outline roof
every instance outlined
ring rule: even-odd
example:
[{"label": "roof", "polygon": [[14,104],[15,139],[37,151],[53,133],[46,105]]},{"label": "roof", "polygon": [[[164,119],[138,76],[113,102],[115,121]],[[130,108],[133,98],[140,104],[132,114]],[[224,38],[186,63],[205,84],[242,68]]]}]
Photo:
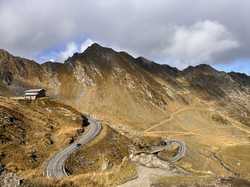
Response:
[{"label": "roof", "polygon": [[25,96],[36,96],[40,93],[37,92],[33,92],[35,93],[25,93]]},{"label": "roof", "polygon": [[43,89],[28,89],[30,90],[25,90],[25,93],[37,93],[42,91],[46,91]]}]

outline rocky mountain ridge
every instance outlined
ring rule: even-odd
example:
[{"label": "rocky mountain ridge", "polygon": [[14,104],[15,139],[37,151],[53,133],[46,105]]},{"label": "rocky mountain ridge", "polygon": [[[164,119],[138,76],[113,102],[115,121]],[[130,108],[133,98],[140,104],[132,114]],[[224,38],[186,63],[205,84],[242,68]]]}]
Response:
[{"label": "rocky mountain ridge", "polygon": [[[117,52],[112,49],[93,44],[84,53],[77,53],[62,63],[47,62],[43,64],[39,64],[34,61],[14,56],[4,50],[0,50],[0,96],[0,109],[2,125],[0,129],[2,145],[0,156],[0,164],[11,171],[23,173],[31,179],[34,171],[39,172],[33,175],[41,175],[43,162],[48,155],[65,145],[75,137],[79,127],[77,117],[79,113],[75,113],[75,108],[82,113],[89,114],[102,122],[103,128],[100,135],[95,142],[73,154],[69,164],[73,175],[89,173],[93,167],[92,162],[96,163],[94,172],[105,163],[110,162],[118,164],[123,161],[123,157],[129,153],[127,145],[131,144],[144,148],[162,140],[178,140],[184,142],[187,147],[187,151],[184,157],[175,164],[191,174],[195,181],[198,174],[205,178],[225,176],[239,176],[244,179],[250,180],[249,169],[250,165],[249,156],[250,151],[249,137],[250,129],[250,77],[244,74],[232,72],[228,73],[217,70],[208,65],[202,64],[194,67],[190,66],[182,71],[167,65],[158,64],[142,57],[135,58],[125,52]],[[25,89],[36,88],[45,88],[52,99],[48,98],[39,99],[33,102],[20,101],[11,99],[11,96],[21,96]],[[168,160],[168,156],[175,153],[167,152],[161,154],[162,158]],[[104,161],[99,162],[95,161],[105,157]],[[16,158],[2,155],[16,155]],[[18,158],[19,162],[11,163]],[[84,161],[79,164],[79,159]],[[11,154],[15,151],[19,154]],[[115,169],[115,175],[119,175]],[[165,180],[169,183],[169,177]],[[148,161],[148,157],[143,158]],[[132,167],[132,172],[136,168]]]},{"label": "rocky mountain ridge", "polygon": [[[193,67],[190,66],[182,71],[167,65],[162,65],[146,59],[142,57],[135,58],[124,52],[117,52],[110,48],[103,47],[98,44],[94,44],[81,53],[76,53],[65,61],[65,63],[57,63],[47,62],[43,64],[39,64],[34,61],[14,56],[3,50],[0,51],[0,91],[1,95],[20,95],[26,88],[33,88],[42,87],[47,89],[50,96],[57,97],[65,100],[76,107],[85,112],[92,112],[106,116],[113,116],[120,113],[121,119],[130,119],[139,123],[146,121],[150,123],[163,117],[163,113],[170,112],[175,107],[189,104],[193,102],[194,97],[207,101],[212,101],[225,104],[228,101],[236,103],[237,107],[241,107],[245,104],[231,99],[239,97],[244,98],[243,100],[249,99],[250,87],[250,77],[244,74],[236,73],[227,73],[216,70],[210,66],[204,64]],[[249,109],[249,101],[247,105]]]}]

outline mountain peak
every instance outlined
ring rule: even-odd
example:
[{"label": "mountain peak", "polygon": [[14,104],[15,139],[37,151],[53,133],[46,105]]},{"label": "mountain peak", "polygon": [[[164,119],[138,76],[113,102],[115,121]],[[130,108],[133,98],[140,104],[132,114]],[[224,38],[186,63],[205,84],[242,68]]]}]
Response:
[{"label": "mountain peak", "polygon": [[154,62],[150,60],[149,60],[144,57],[140,56],[142,57],[138,57],[136,60],[145,64],[151,64]]},{"label": "mountain peak", "polygon": [[250,85],[250,76],[247,75],[243,73],[231,72],[229,74],[233,79],[234,80],[237,82],[239,82],[243,84],[244,85]]},{"label": "mountain peak", "polygon": [[211,66],[207,64],[199,64],[201,65],[194,66],[190,66],[183,70],[184,73],[194,73],[192,72],[201,73],[207,73],[211,74],[218,73],[218,71]]},{"label": "mountain peak", "polygon": [[2,57],[6,57],[11,55],[10,54],[7,50],[1,49],[0,50],[0,58]]},{"label": "mountain peak", "polygon": [[73,56],[68,58],[65,62],[66,63],[70,63],[83,58],[94,58],[92,59],[100,58],[99,60],[104,57],[106,57],[117,53],[119,52],[114,51],[112,48],[104,47],[97,43],[93,43],[93,44],[89,46],[86,50],[81,53],[74,53]]},{"label": "mountain peak", "polygon": [[94,48],[104,48],[104,47],[97,43],[94,43],[88,47],[91,48],[91,47]]},{"label": "mountain peak", "polygon": [[114,50],[112,48],[104,47],[97,43],[94,43],[86,49],[83,53],[94,52],[105,52],[110,51],[108,52],[112,51],[113,53]]},{"label": "mountain peak", "polygon": [[198,69],[211,70],[215,70],[213,67],[207,64],[200,64],[195,67]]}]

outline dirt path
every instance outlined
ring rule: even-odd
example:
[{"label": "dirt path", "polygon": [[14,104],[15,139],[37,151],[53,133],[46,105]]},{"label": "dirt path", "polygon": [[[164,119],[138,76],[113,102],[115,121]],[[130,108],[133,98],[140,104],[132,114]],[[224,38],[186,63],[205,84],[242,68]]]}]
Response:
[{"label": "dirt path", "polygon": [[222,117],[231,122],[231,125],[236,128],[239,129],[239,130],[244,132],[250,134],[250,128],[235,120],[221,113],[219,113]]},{"label": "dirt path", "polygon": [[[173,113],[166,119],[156,124],[145,130],[144,129],[144,134],[149,136],[155,133],[155,134],[159,133],[160,134],[164,132],[162,131],[150,131],[174,119],[175,116],[183,112],[192,110],[205,111],[216,111],[211,109],[196,108],[192,107],[187,107],[189,108],[184,108],[180,109]],[[231,125],[235,128],[239,129],[239,130],[244,132],[250,134],[250,128],[245,126],[241,123],[227,116],[220,112],[217,113],[227,120],[231,122]],[[189,135],[194,133],[192,132],[178,132],[178,134],[187,134]],[[175,133],[177,133],[176,131]]]},{"label": "dirt path", "polygon": [[213,111],[209,109],[196,108],[192,107],[186,107],[188,108],[184,108],[180,109],[173,113],[171,113],[170,117],[169,117],[166,119],[160,122],[145,130],[144,129],[144,133],[146,133],[157,127],[158,127],[174,119],[174,117],[180,113],[187,111],[193,110],[206,111]]}]

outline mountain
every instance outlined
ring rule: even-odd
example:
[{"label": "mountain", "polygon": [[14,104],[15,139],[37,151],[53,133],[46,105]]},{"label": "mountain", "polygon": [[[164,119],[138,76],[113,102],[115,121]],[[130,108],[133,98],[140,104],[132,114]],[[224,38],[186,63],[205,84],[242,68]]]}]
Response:
[{"label": "mountain", "polygon": [[[49,97],[60,101],[75,108],[82,113],[90,114],[114,129],[102,130],[105,135],[101,135],[99,143],[95,144],[95,148],[89,146],[90,153],[83,157],[90,160],[82,163],[86,168],[81,168],[74,156],[70,161],[70,172],[85,173],[88,167],[93,171],[92,160],[99,160],[99,155],[95,154],[96,149],[110,160],[114,157],[116,165],[123,161],[123,156],[129,153],[124,146],[125,142],[135,142],[141,146],[141,142],[169,138],[181,140],[187,144],[188,149],[187,154],[177,165],[189,172],[201,175],[224,176],[240,176],[246,179],[250,179],[249,171],[250,163],[249,155],[250,151],[249,141],[250,133],[250,77],[244,74],[232,72],[228,73],[219,71],[208,65],[204,64],[188,67],[182,71],[164,64],[159,64],[142,57],[135,58],[125,52],[117,52],[110,48],[103,47],[98,44],[94,44],[81,53],[76,53],[63,63],[48,62],[39,64],[31,60],[15,56],[4,50],[0,50],[0,93],[1,97],[0,106],[8,106],[2,110],[16,116],[15,109],[18,105],[18,112],[27,118],[30,108],[17,102],[9,101],[6,97],[18,96],[22,95],[25,89],[36,88],[43,88],[47,89]],[[45,115],[49,116],[42,106],[34,104],[35,116],[33,122],[34,130],[31,122],[26,124],[24,119],[17,120],[12,130],[18,134],[12,141],[18,144],[21,139],[25,140],[25,133],[41,129],[45,132],[53,134],[47,126],[43,126],[40,119],[38,124],[35,121]],[[3,127],[1,141],[8,141],[8,131]],[[66,123],[63,127],[59,126],[58,136],[67,129]],[[75,153],[76,157],[80,160],[85,153],[80,151]],[[114,156],[111,149],[121,156]],[[94,168],[100,168],[99,163],[98,161]],[[28,113],[20,112],[21,108]],[[55,145],[63,144],[55,141]],[[99,150],[98,146],[104,148]],[[59,118],[55,115],[55,119]]]},{"label": "mountain", "polygon": [[[166,113],[170,112],[181,106],[190,104],[195,96],[201,99],[213,101],[224,104],[229,100],[236,103],[240,108],[245,104],[249,107],[249,103],[241,103],[237,98],[239,97],[245,101],[249,96],[249,76],[243,74],[219,72],[208,65],[201,65],[194,67],[189,67],[182,71],[167,65],[162,65],[148,60],[142,57],[135,58],[124,52],[117,52],[110,48],[103,47],[98,44],[94,44],[82,53],[77,53],[62,63],[47,62],[43,64],[39,64],[34,61],[14,56],[3,50],[0,51],[0,61],[1,95],[21,95],[25,89],[30,88],[42,87],[47,89],[50,96],[54,97],[58,97],[65,100],[82,111],[96,114],[102,118],[134,124],[135,127],[145,123],[150,124],[163,119]],[[249,114],[249,110],[245,111]]]}]

